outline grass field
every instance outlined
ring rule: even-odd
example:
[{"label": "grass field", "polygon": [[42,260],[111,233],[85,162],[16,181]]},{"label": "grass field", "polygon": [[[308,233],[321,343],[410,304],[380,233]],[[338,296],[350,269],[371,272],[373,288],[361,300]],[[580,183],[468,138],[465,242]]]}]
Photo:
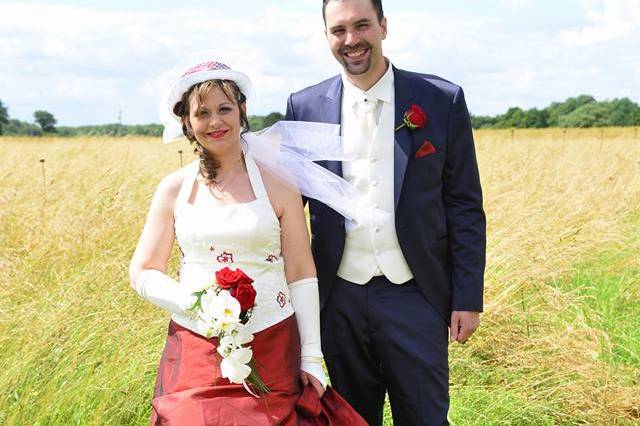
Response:
[{"label": "grass field", "polygon": [[[450,418],[455,425],[640,424],[640,142],[634,129],[551,130],[479,131],[476,136],[488,222],[488,242],[485,307],[481,328],[465,346],[452,346],[450,354],[452,404]],[[191,152],[186,145],[162,145],[158,139],[0,139],[0,424],[36,425],[147,424],[156,369],[165,336],[168,314],[140,300],[129,287],[127,269],[152,194],[160,178],[180,165],[177,150],[183,149],[185,164]],[[176,273],[177,252],[171,261],[171,272]]]}]

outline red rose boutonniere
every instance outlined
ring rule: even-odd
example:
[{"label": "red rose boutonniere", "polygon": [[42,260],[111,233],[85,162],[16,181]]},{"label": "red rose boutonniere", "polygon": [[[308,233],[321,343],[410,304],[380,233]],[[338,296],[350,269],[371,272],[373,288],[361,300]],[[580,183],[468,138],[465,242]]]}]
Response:
[{"label": "red rose boutonniere", "polygon": [[412,104],[408,110],[404,113],[403,123],[394,130],[397,131],[405,126],[411,130],[415,130],[423,128],[427,122],[427,116],[420,106]]}]

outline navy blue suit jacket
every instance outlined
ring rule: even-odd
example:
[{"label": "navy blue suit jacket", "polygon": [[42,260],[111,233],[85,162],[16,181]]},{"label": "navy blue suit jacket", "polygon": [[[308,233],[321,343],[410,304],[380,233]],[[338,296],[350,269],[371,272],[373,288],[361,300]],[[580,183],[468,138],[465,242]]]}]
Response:
[{"label": "navy blue suit jacket", "polygon": [[[394,68],[395,104],[395,126],[402,124],[404,112],[413,104],[419,105],[427,114],[428,120],[425,128],[414,130],[403,128],[395,132],[394,149],[394,190],[396,230],[401,249],[421,291],[445,321],[449,322],[451,310],[482,311],[486,237],[486,225],[478,170],[470,120],[462,89],[454,84],[435,76],[415,73]],[[324,306],[336,277],[345,244],[345,222],[342,216],[316,200],[308,200],[312,235],[312,250],[318,273],[321,306]],[[339,75],[330,79],[291,95],[288,100],[286,120],[321,122],[341,124],[342,81]],[[436,149],[436,153],[417,159],[415,153],[425,141],[430,141]],[[342,176],[342,163],[335,161],[325,161],[319,163],[338,175]]]}]

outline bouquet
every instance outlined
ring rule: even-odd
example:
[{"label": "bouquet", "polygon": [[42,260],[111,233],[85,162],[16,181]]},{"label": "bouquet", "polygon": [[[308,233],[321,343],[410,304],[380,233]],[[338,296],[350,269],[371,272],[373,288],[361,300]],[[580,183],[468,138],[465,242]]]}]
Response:
[{"label": "bouquet", "polygon": [[222,376],[237,384],[243,384],[248,391],[255,395],[249,388],[248,384],[252,385],[259,393],[266,394],[269,390],[257,373],[252,351],[248,345],[253,339],[253,335],[247,331],[246,327],[255,306],[256,291],[252,284],[253,280],[240,269],[232,270],[227,266],[215,273],[215,282],[200,291],[193,293],[197,298],[189,310],[192,318],[196,319],[196,326],[199,332],[209,338],[216,336],[219,340],[217,351],[222,358],[220,367]]}]

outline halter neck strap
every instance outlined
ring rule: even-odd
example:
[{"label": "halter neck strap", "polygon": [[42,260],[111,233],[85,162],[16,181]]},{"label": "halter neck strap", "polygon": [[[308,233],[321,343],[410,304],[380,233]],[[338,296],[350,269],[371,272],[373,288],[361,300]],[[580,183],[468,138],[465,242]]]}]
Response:
[{"label": "halter neck strap", "polygon": [[245,162],[247,169],[248,176],[254,193],[257,199],[259,199],[267,196],[266,188],[265,188],[261,174],[253,157],[249,154],[245,154]]}]

